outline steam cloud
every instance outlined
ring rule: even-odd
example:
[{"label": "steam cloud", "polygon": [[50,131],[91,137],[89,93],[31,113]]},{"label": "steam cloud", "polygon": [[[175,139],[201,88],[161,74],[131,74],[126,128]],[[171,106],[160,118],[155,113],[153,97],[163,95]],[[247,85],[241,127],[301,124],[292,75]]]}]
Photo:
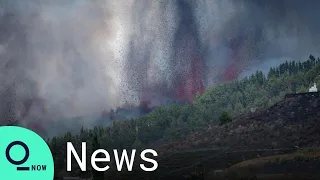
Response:
[{"label": "steam cloud", "polygon": [[[186,0],[164,1],[120,0],[116,1],[106,0],[87,1],[83,0],[66,1],[62,0],[51,1],[35,0],[24,1],[12,0],[0,0],[0,60],[1,121],[18,120],[25,126],[33,126],[60,119],[99,113],[106,109],[127,105],[138,105],[142,102],[149,107],[166,104],[168,100],[192,101],[196,93],[214,84],[234,79],[257,68],[264,69],[280,61],[290,59],[301,60],[311,53],[315,55],[319,46],[319,27],[317,19],[319,1],[282,0],[268,0],[262,1],[246,0],[200,0],[196,1]],[[93,122],[89,120],[82,123],[92,124]]]}]

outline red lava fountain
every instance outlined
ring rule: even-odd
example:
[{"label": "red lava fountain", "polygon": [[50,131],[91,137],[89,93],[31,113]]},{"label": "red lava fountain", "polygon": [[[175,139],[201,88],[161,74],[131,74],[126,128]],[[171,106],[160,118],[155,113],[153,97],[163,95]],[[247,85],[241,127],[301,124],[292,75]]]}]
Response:
[{"label": "red lava fountain", "polygon": [[202,94],[204,90],[203,79],[203,71],[201,61],[199,57],[195,55],[191,63],[191,65],[190,72],[189,72],[184,75],[184,79],[185,78],[183,82],[180,82],[180,84],[177,88],[178,92],[178,99],[182,101],[192,102],[194,99],[197,93],[198,93]]}]

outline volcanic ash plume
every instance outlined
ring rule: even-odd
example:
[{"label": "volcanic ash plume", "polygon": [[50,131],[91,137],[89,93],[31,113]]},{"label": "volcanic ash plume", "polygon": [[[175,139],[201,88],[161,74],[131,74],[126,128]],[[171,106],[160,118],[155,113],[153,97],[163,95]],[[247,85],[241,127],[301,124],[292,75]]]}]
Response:
[{"label": "volcanic ash plume", "polygon": [[151,1],[147,2],[137,1],[132,8],[135,9],[133,19],[136,28],[131,38],[128,61],[126,65],[127,81],[131,87],[138,93],[138,97],[143,101],[152,101],[151,104],[158,99],[164,99],[168,98],[172,99],[192,101],[196,93],[203,90],[202,58],[200,52],[198,34],[195,22],[190,4],[183,1],[171,1],[166,3],[159,1]]},{"label": "volcanic ash plume", "polygon": [[[27,1],[9,0],[0,0],[0,60],[1,121],[18,120],[26,126],[45,125],[49,126],[51,122],[64,122],[74,125],[75,121],[72,117],[87,115],[91,117],[81,122],[85,125],[95,124],[94,120],[102,110],[129,105],[137,106],[142,105],[147,109],[174,101],[192,102],[197,93],[202,93],[204,89],[214,84],[232,80],[257,68],[264,70],[284,60],[299,60],[315,53],[319,48],[319,25],[317,18],[320,1],[276,0],[255,1],[251,0],[176,0],[170,1],[152,0],[148,1],[138,0],[103,0],[89,1],[85,0],[55,1],[31,0]],[[59,120],[70,118],[74,120]]]},{"label": "volcanic ash plume", "polygon": [[[123,87],[121,66],[124,54],[126,32],[126,6],[124,2],[120,6],[112,2],[102,1],[91,2],[87,1],[46,1],[34,1],[1,1],[2,7],[0,21],[1,77],[2,106],[1,121],[19,120],[23,125],[30,126],[44,122],[54,121],[60,119],[99,113],[103,110],[120,106],[121,102],[120,92]],[[93,122],[83,122],[89,124]]]}]

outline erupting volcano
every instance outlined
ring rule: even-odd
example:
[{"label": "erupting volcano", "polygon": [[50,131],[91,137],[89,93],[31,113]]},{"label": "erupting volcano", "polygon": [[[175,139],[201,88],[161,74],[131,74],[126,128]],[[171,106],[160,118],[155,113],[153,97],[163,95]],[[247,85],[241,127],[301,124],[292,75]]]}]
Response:
[{"label": "erupting volcano", "polygon": [[[164,73],[159,73],[158,69],[149,72],[154,79],[146,79],[148,72],[144,71],[136,71],[129,76],[130,82],[139,89],[141,90],[140,100],[145,108],[149,109],[155,106],[167,104],[168,101],[173,101],[192,102],[194,99],[197,93],[202,94],[205,86],[204,83],[205,62],[202,58],[203,55],[200,50],[201,48],[201,44],[199,39],[199,35],[196,24],[195,15],[192,9],[192,3],[183,0],[179,0],[170,5],[176,7],[175,11],[179,19],[176,23],[177,28],[171,35],[173,38],[171,44],[165,45],[173,48],[170,55],[167,56],[166,63],[168,65]],[[156,62],[150,58],[152,58],[150,50],[151,49],[150,44],[143,44],[140,39],[134,39],[134,41],[138,43],[138,46],[132,46],[131,53],[129,57],[131,61],[135,62],[140,61],[152,67],[159,67],[164,65],[154,65]],[[133,81],[133,79],[138,79],[144,84],[141,89],[141,86],[137,86],[137,81]],[[142,37],[147,36],[147,34],[143,34],[139,36]],[[141,51],[143,51],[144,56],[141,56]],[[162,80],[157,82],[157,77]],[[140,60],[131,59],[135,57]],[[146,48],[141,50],[141,46]],[[167,80],[163,81],[167,77]]]},{"label": "erupting volcano", "polygon": [[[110,122],[108,118],[98,120],[102,112],[109,112],[118,108],[119,112],[109,116],[118,119],[128,119],[150,111],[156,107],[179,102],[184,103],[193,101],[197,93],[203,94],[204,89],[217,84],[243,77],[243,73],[248,75],[258,69],[264,70],[287,60],[301,60],[310,54],[318,56],[320,38],[319,33],[320,28],[316,14],[320,1],[278,0],[255,1],[251,0],[201,0],[197,1],[187,0],[160,1],[122,0],[115,1],[109,0],[83,1],[79,0],[43,2],[36,0],[21,1],[1,0],[0,17],[0,95],[2,103],[0,103],[0,122],[20,120],[20,125],[46,131],[54,123],[71,127],[77,123],[86,126]],[[78,117],[85,117],[80,122]]]}]

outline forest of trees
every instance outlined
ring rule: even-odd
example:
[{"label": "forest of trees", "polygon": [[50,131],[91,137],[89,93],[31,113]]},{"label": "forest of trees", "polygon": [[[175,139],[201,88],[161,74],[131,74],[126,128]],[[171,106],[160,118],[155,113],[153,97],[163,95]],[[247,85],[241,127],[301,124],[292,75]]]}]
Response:
[{"label": "forest of trees", "polygon": [[[219,125],[230,122],[233,118],[239,115],[250,111],[251,108],[261,108],[271,106],[289,93],[308,92],[308,88],[315,82],[320,84],[320,59],[310,55],[308,60],[303,62],[290,61],[283,63],[276,67],[272,67],[267,74],[258,71],[250,76],[240,80],[236,80],[223,84],[217,84],[205,91],[201,96],[199,93],[192,104],[177,105],[173,105],[157,108],[150,113],[137,118],[125,121],[113,121],[112,125],[105,127],[96,127],[92,129],[88,129],[82,128],[78,134],[67,133],[63,136],[51,138],[48,142],[51,148],[55,161],[56,172],[65,170],[66,142],[73,142],[76,149],[80,149],[81,142],[87,142],[87,148],[93,150],[98,146],[103,149],[110,150],[114,148],[120,149],[131,148],[139,148],[168,142],[176,140],[196,131],[199,131],[212,125]],[[78,173],[74,171],[71,173]]]}]

